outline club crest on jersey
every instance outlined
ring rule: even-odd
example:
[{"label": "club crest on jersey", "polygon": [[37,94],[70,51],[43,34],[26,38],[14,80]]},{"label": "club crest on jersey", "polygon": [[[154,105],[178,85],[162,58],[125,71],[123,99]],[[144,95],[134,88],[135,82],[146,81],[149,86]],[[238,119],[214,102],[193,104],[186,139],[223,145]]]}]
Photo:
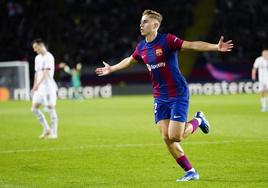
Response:
[{"label": "club crest on jersey", "polygon": [[156,56],[162,56],[163,52],[161,48],[157,49],[156,50],[155,52]]}]

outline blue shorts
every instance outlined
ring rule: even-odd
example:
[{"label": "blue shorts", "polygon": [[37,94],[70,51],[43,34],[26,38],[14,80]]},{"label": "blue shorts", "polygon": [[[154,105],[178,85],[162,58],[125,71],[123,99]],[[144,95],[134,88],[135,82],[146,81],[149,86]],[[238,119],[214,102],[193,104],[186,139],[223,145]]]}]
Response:
[{"label": "blue shorts", "polygon": [[175,121],[182,122],[186,122],[187,120],[188,109],[189,103],[189,98],[188,96],[184,96],[182,97],[166,99],[156,98],[154,100],[154,107],[155,123],[157,123],[161,120],[168,119]]}]

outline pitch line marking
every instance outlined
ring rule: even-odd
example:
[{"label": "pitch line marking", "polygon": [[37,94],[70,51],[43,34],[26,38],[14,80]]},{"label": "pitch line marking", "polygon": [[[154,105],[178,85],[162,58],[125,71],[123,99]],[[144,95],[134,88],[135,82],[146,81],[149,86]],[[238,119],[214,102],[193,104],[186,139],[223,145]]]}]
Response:
[{"label": "pitch line marking", "polygon": [[[158,146],[162,146],[165,144],[161,143],[163,144],[97,144],[87,145],[75,147],[61,147],[55,148],[35,149],[28,149],[8,150],[4,150],[0,151],[0,154],[17,153],[25,153],[40,152],[59,151],[78,150],[83,150],[93,148],[119,148],[138,147],[145,147]],[[216,144],[220,144],[241,143],[245,143],[264,142],[268,142],[268,139],[260,139],[258,140],[251,140],[237,141],[233,140],[225,141],[202,141],[188,142],[181,144],[184,145],[205,145]]]}]

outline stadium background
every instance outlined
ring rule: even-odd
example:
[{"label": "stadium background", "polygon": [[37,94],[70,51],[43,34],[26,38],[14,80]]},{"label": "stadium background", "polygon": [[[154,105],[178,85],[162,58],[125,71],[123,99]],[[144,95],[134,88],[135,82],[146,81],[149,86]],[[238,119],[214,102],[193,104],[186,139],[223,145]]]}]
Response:
[{"label": "stadium background", "polygon": [[[232,39],[235,45],[233,52],[228,54],[187,52],[180,53],[180,67],[188,82],[205,82],[249,80],[252,66],[254,59],[260,55],[262,47],[268,44],[267,32],[268,28],[268,3],[263,0],[247,0],[243,1],[227,0],[186,0],[146,1],[132,0],[128,1],[118,0],[109,1],[101,0],[97,1],[89,0],[55,0],[39,1],[27,0],[23,1],[15,0],[0,1],[0,61],[24,60],[30,62],[30,77],[33,78],[33,61],[35,55],[31,48],[31,41],[39,36],[47,42],[49,49],[54,55],[57,63],[66,61],[71,67],[80,61],[83,65],[82,76],[82,86],[93,85],[102,85],[108,83],[115,85],[149,84],[150,80],[145,65],[137,65],[132,69],[101,78],[96,77],[94,73],[95,67],[102,66],[103,59],[112,65],[132,53],[137,43],[141,38],[139,32],[139,22],[142,11],[147,8],[154,9],[162,13],[164,18],[160,32],[169,32],[187,40],[202,40],[217,43],[221,34],[227,39]],[[59,85],[68,86],[70,77],[62,71],[56,71],[56,79]]]}]

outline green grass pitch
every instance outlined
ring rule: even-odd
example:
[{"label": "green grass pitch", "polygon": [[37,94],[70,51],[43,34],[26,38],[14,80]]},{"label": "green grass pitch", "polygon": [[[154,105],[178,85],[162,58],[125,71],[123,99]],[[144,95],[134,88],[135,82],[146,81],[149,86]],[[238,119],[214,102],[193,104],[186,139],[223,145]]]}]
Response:
[{"label": "green grass pitch", "polygon": [[55,140],[39,140],[38,137],[41,132],[41,127],[30,110],[31,102],[12,101],[0,103],[0,187],[30,188],[41,187],[112,187],[117,188],[122,187],[142,187],[146,188],[167,187],[207,187],[216,188],[223,187],[268,187],[268,112],[260,113],[259,95],[234,95],[224,96],[191,96],[189,119],[193,116],[196,110],[203,110],[212,124],[211,134],[205,135],[199,130],[181,143],[184,150],[194,167],[198,170],[201,179],[197,181],[178,183],[174,181],[184,174],[181,169],[171,157],[162,141],[158,128],[154,126],[153,111],[153,100],[151,96],[131,96],[115,97],[108,99],[94,99],[81,101],[69,100],[58,100],[59,130],[59,138]]}]

